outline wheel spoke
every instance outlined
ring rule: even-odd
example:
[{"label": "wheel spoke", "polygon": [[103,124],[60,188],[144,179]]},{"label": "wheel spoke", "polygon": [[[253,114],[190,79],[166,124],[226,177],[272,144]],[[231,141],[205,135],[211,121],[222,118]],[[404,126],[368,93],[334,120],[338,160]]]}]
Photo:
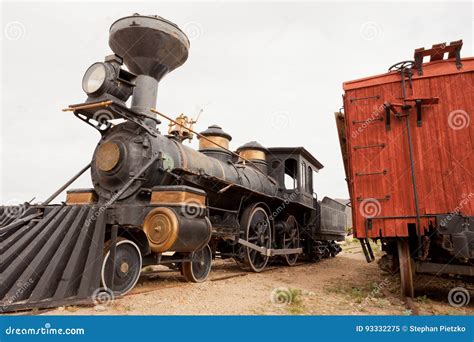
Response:
[{"label": "wheel spoke", "polygon": [[[290,227],[288,232],[284,233],[283,238],[283,245],[285,249],[294,249],[299,248],[299,236],[298,225],[296,219],[291,215],[286,221],[289,227]],[[288,254],[284,256],[286,263],[290,266],[295,264],[298,257],[297,253],[293,254]]]},{"label": "wheel spoke", "polygon": [[[142,263],[140,251],[136,245],[131,240],[122,240],[117,242],[116,249],[115,260],[110,260],[110,251],[108,251],[101,270],[101,278],[103,286],[110,289],[119,295],[123,295],[132,289],[138,280],[140,273]],[[113,283],[109,283],[113,279]]]},{"label": "wheel spoke", "polygon": [[206,280],[209,274],[211,268],[212,258],[212,252],[209,246],[207,244],[203,249],[199,251],[195,251],[192,256],[193,256],[192,261],[183,262],[181,266],[182,268],[182,273],[187,281],[194,282],[201,282]]},{"label": "wheel spoke", "polygon": [[[255,207],[249,215],[247,223],[242,223],[247,225],[245,234],[246,240],[260,247],[267,248],[271,245],[271,231],[268,216],[262,207]],[[246,262],[254,271],[259,272],[264,269],[268,261],[269,257],[260,253],[260,251],[252,249],[248,247],[244,249],[244,255]]]},{"label": "wheel spoke", "polygon": [[250,255],[252,259],[255,259],[256,258],[257,250],[252,249],[250,252]]}]

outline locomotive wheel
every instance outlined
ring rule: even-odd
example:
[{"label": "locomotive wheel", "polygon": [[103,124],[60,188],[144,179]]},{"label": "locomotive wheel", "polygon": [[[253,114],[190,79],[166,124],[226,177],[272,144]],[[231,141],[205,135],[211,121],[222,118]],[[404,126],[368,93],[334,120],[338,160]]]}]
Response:
[{"label": "locomotive wheel", "polygon": [[[249,242],[261,247],[270,248],[271,246],[271,228],[268,216],[265,210],[259,206],[253,206],[246,209],[242,217],[241,224],[241,229],[244,234],[244,238]],[[251,268],[255,272],[261,272],[266,266],[270,256],[263,255],[256,250],[244,246],[244,265]]]},{"label": "locomotive wheel", "polygon": [[207,279],[211,269],[212,259],[212,252],[210,247],[207,244],[205,247],[199,250],[192,253],[191,254],[193,261],[189,261],[181,263],[181,271],[186,281],[196,283],[203,282]]},{"label": "locomotive wheel", "polygon": [[[286,221],[289,228],[289,232],[283,234],[283,248],[288,249],[295,249],[300,247],[299,229],[298,224],[294,216],[290,215]],[[288,254],[284,256],[285,263],[289,266],[295,265],[299,254]]]},{"label": "locomotive wheel", "polygon": [[[110,243],[107,243],[106,252],[102,266],[101,275],[102,286],[107,289],[111,289],[116,295],[123,295],[129,292],[136,284],[139,278],[142,266],[142,259],[140,251],[137,245],[133,241],[125,239],[121,239],[117,241],[116,248],[115,263],[110,258]],[[113,283],[109,284],[112,274],[113,271]]]},{"label": "locomotive wheel", "polygon": [[409,247],[408,239],[398,239],[397,243],[399,262],[400,273],[401,285],[401,294],[402,298],[407,298],[405,297],[414,298],[414,289],[412,267],[412,262]]}]

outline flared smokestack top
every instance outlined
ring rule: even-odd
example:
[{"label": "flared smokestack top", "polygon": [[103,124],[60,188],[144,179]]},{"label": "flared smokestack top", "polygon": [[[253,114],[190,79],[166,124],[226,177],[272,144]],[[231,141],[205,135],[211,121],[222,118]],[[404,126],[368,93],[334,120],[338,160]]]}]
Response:
[{"label": "flared smokestack top", "polygon": [[113,23],[110,28],[109,45],[113,52],[122,57],[129,70],[138,75],[146,75],[151,76],[158,80],[167,73],[182,65],[187,60],[189,48],[189,41],[185,33],[180,30],[177,25],[165,19],[158,16],[144,16],[136,14],[135,15],[122,18]]},{"label": "flared smokestack top", "polygon": [[182,65],[187,59],[190,45],[187,36],[173,23],[158,16],[146,16],[136,14],[119,19],[110,26],[109,45],[113,52],[123,58],[125,64],[132,73],[138,75],[132,101],[132,109],[150,114],[149,109],[156,106],[157,85],[161,78],[171,71]]}]

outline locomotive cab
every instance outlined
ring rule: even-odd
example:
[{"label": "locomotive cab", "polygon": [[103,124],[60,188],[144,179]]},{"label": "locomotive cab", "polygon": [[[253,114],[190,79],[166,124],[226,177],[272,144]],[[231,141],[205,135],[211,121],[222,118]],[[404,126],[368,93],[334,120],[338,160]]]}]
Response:
[{"label": "locomotive cab", "polygon": [[[325,196],[322,201],[318,201],[317,195],[314,188],[313,180],[317,172],[324,167],[318,160],[303,147],[278,147],[276,148],[270,148],[267,160],[269,165],[269,174],[278,181],[279,187],[279,195],[287,200],[311,209],[304,217],[299,219],[308,227],[304,230],[310,234],[308,234],[311,241],[309,249],[313,248],[315,240],[330,240],[341,241],[345,239],[345,232],[347,221],[345,210],[345,205]],[[307,251],[306,254],[311,255],[319,255],[319,248],[315,251]],[[334,244],[334,248],[339,249]]]},{"label": "locomotive cab", "polygon": [[313,187],[313,180],[314,174],[324,167],[322,164],[303,147],[277,147],[275,148],[270,148],[267,160],[269,167],[269,175],[277,180],[279,187],[279,192],[283,198],[288,198],[293,201],[309,207],[314,208],[317,201],[317,197]]}]

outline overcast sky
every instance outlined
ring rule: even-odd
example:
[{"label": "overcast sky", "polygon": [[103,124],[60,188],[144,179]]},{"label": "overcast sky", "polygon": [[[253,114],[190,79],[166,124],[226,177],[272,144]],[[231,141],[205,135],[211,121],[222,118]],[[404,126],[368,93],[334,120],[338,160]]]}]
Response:
[{"label": "overcast sky", "polygon": [[[413,59],[413,49],[460,39],[464,40],[462,56],[472,56],[472,3],[326,2],[184,2],[144,2],[130,1],[101,3],[53,2],[3,2],[1,10],[2,39],[1,54],[0,178],[1,182],[0,201],[6,203],[29,200],[34,197],[41,202],[89,161],[100,134],[70,113],[62,113],[61,109],[86,99],[81,87],[82,76],[89,65],[111,53],[108,44],[108,29],[116,19],[135,13],[159,15],[174,22],[189,34],[191,45],[188,61],[163,79],[159,87],[157,109],[172,116],[183,113],[194,116],[204,109],[196,128],[202,130],[215,123],[233,136],[232,149],[254,139],[266,146],[305,146],[324,166],[314,183],[319,196],[345,198],[348,194],[333,113],[341,108],[342,82],[385,72],[389,66],[399,61]],[[90,187],[90,175],[86,174],[73,187]]]}]

